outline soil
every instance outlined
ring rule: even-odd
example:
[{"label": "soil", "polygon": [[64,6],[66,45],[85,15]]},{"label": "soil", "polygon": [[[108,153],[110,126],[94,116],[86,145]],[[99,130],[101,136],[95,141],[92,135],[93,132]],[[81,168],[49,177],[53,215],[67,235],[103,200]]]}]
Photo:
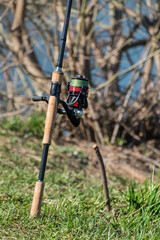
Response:
[{"label": "soil", "polygon": [[[160,163],[160,152],[154,145],[154,141],[151,141],[144,144],[138,146],[134,146],[129,148],[120,146],[99,146],[100,151],[103,158],[104,163],[107,175],[112,175],[121,176],[125,178],[131,178],[138,182],[142,182],[153,177],[156,182],[159,171]],[[78,149],[83,151],[88,157],[87,169],[85,167],[86,174],[99,176],[101,175],[100,166],[97,156],[94,151],[93,147],[95,143],[82,140],[62,138],[59,142],[59,144],[64,144],[75,145]]]},{"label": "soil", "polygon": [[[154,179],[156,182],[159,174],[160,160],[160,151],[158,150],[160,146],[160,142],[152,140],[142,144],[138,146],[127,147],[119,146],[113,146],[109,145],[99,146],[100,151],[103,159],[107,175],[110,176],[116,176],[133,179],[139,182],[143,182],[147,178],[149,179],[154,177]],[[82,167],[87,175],[94,177],[101,177],[100,165],[98,161],[97,155],[93,149],[95,143],[77,139],[76,138],[72,138],[61,137],[57,143],[58,145],[63,146],[75,146],[77,150],[81,150],[87,156],[85,160],[80,163],[75,156],[72,156],[71,167],[76,168]],[[19,144],[21,144],[21,138],[18,138],[16,144],[11,144],[12,141],[10,137],[8,137],[1,135],[0,138],[0,146],[7,146],[13,149],[12,151],[24,156],[28,156],[40,162],[40,157],[35,155],[35,151],[25,147],[19,148]],[[50,148],[49,154],[54,155],[53,143]],[[32,143],[34,140],[38,145],[40,140],[32,139]],[[62,159],[65,158],[66,153],[62,154]]]}]

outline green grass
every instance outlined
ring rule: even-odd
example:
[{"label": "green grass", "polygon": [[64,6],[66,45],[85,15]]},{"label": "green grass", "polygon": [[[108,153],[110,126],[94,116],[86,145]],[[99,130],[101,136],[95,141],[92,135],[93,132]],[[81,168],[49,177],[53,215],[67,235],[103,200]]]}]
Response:
[{"label": "green grass", "polygon": [[9,119],[5,119],[1,121],[1,128],[5,129],[6,130],[15,131],[20,135],[27,137],[33,136],[38,138],[42,138],[43,136],[43,131],[45,120],[45,114],[41,112],[35,112],[33,113],[22,118],[23,117],[16,116],[12,117]]},{"label": "green grass", "polygon": [[[0,235],[0,239],[55,239],[59,240],[64,239],[82,239],[86,240],[121,239],[131,239],[140,240],[147,239],[158,240],[160,235],[160,188],[158,184],[146,181],[144,184],[137,184],[129,181],[121,177],[117,178],[111,176],[109,180],[109,185],[112,211],[108,214],[105,209],[105,204],[101,180],[95,179],[85,176],[84,168],[87,167],[82,163],[87,162],[87,158],[86,154],[76,149],[76,146],[71,147],[66,145],[62,147],[52,144],[47,166],[45,178],[45,189],[40,219],[29,219],[29,215],[35,183],[37,179],[40,162],[41,152],[41,141],[35,138],[28,137],[27,139],[23,139],[18,135],[12,132],[8,138],[5,134],[12,129],[5,129],[0,137]],[[120,187],[119,181],[121,181],[122,186]]]}]

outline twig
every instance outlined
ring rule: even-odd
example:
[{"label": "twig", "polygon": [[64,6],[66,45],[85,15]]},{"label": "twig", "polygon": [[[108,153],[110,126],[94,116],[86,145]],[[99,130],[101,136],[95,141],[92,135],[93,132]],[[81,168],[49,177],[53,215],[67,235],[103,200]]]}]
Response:
[{"label": "twig", "polygon": [[138,212],[143,208],[149,205],[147,203],[145,204],[141,207],[135,211],[131,213],[128,217],[131,217],[129,216],[134,215]]},{"label": "twig", "polygon": [[[115,125],[112,135],[111,140],[111,144],[114,144],[119,130],[120,124],[121,123],[125,113],[126,108],[129,102],[133,89],[135,86],[135,84],[139,78],[141,70],[141,68],[143,68],[144,64],[143,62],[142,66],[140,64],[139,68],[140,68],[139,70],[137,65],[137,69],[135,69],[132,76],[130,81],[130,85],[127,93],[124,100],[123,104],[122,104],[120,112],[117,118],[117,123]],[[143,52],[141,56],[141,59],[145,57],[147,57],[148,54],[150,50],[150,44],[148,44]]]},{"label": "twig", "polygon": [[[136,140],[140,142],[141,140],[141,138],[137,135],[136,135],[132,129],[128,127],[125,123],[121,123],[121,126],[127,131],[130,136],[131,136]],[[137,156],[140,160],[151,163],[157,167],[158,167],[159,169],[160,165],[159,161],[155,161],[152,159],[143,155],[139,155],[141,156]],[[150,145],[146,144],[146,148],[147,147],[151,149]],[[131,153],[131,155],[134,155],[134,153]]]},{"label": "twig", "polygon": [[103,159],[99,150],[99,147],[95,144],[93,147],[94,150],[98,158],[101,168],[103,183],[104,193],[106,200],[106,206],[108,213],[111,209],[110,203],[109,192],[107,180],[105,168],[104,164]]},{"label": "twig", "polygon": [[128,73],[142,64],[155,56],[160,53],[160,49],[159,49],[154,52],[150,54],[145,58],[142,59],[125,70],[121,72],[119,72],[113,75],[107,82],[100,84],[97,88],[97,90],[103,89],[105,87],[109,86],[114,81],[118,78],[117,77],[121,76],[127,73]]},{"label": "twig", "polygon": [[0,115],[0,119],[1,119],[13,116],[20,114],[24,112],[30,108],[30,106],[27,106],[23,108],[15,111],[11,112],[4,113]]},{"label": "twig", "polygon": [[2,22],[3,18],[7,15],[9,11],[11,6],[14,2],[14,0],[13,0],[9,2],[8,5],[4,11],[0,18],[0,22]]}]

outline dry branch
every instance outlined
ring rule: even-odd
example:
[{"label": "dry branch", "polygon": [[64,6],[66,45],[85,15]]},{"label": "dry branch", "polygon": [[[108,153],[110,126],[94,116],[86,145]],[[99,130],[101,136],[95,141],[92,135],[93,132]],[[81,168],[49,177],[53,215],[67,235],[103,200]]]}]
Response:
[{"label": "dry branch", "polygon": [[109,192],[108,183],[106,175],[106,172],[104,164],[103,159],[98,146],[96,145],[94,145],[93,148],[96,154],[100,164],[101,168],[102,177],[103,183],[103,187],[106,200],[106,206],[108,213],[111,209],[110,203]]}]

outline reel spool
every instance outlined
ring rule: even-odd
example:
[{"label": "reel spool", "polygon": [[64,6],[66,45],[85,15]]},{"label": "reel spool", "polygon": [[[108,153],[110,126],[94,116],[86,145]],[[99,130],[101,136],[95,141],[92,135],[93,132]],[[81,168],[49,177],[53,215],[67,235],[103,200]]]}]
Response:
[{"label": "reel spool", "polygon": [[85,110],[88,106],[87,98],[88,96],[88,88],[89,90],[88,84],[88,80],[85,76],[81,75],[76,75],[75,77],[71,79],[71,81],[68,85],[68,96],[66,102],[67,105],[76,109],[82,110],[84,108]]}]

